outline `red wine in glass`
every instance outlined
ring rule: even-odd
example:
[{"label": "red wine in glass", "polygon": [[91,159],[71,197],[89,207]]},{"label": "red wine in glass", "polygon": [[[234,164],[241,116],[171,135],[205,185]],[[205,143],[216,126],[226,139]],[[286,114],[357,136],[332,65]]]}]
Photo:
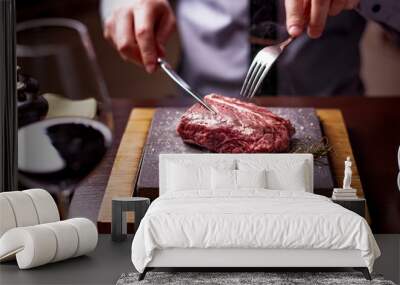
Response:
[{"label": "red wine in glass", "polygon": [[[56,196],[62,217],[67,217],[70,199],[77,185],[89,177],[94,170],[100,165],[111,144],[113,123],[111,109],[111,105],[107,89],[97,62],[95,52],[86,27],[81,23],[75,20],[58,18],[45,18],[19,23],[17,27],[17,60],[22,72],[38,80],[38,86],[31,80],[21,78],[22,87],[27,87],[24,92],[18,92],[19,111],[18,152],[19,183],[24,188],[43,188]],[[80,107],[90,100],[91,112],[80,112]],[[48,100],[48,95],[58,100]]]}]

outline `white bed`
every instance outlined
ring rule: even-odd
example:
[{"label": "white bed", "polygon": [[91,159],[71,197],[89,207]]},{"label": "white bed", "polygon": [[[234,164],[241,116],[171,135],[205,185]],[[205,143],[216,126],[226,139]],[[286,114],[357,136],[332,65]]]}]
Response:
[{"label": "white bed", "polygon": [[160,197],[153,202],[137,230],[132,246],[132,261],[137,270],[142,273],[141,279],[149,269],[157,267],[235,267],[239,268],[270,267],[352,267],[361,269],[367,279],[372,269],[374,260],[381,255],[367,222],[360,216],[332,202],[328,198],[313,194],[313,157],[308,154],[162,154],[159,161],[160,181]]}]

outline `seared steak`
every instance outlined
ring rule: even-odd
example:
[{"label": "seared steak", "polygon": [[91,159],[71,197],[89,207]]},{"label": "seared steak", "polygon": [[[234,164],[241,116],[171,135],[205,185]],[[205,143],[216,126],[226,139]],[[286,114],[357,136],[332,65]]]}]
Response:
[{"label": "seared steak", "polygon": [[295,130],[290,122],[270,112],[267,108],[258,106],[252,103],[244,102],[234,98],[230,98],[215,94],[211,94],[204,97],[204,100],[216,110],[218,114],[213,114],[201,105],[197,103],[191,107],[183,114],[177,127],[177,132],[186,143],[194,144],[205,148],[213,152],[228,153],[285,152],[289,147],[291,136],[294,134]]}]

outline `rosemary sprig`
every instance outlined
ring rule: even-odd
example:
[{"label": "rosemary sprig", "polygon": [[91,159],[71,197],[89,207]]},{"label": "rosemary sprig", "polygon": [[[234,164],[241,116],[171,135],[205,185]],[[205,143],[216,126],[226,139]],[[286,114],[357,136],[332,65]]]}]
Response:
[{"label": "rosemary sprig", "polygon": [[327,155],[332,149],[331,145],[329,143],[327,138],[323,137],[320,141],[312,140],[313,139],[308,139],[304,141],[296,140],[293,141],[289,152],[294,153],[309,153],[313,154],[314,159],[318,159]]}]

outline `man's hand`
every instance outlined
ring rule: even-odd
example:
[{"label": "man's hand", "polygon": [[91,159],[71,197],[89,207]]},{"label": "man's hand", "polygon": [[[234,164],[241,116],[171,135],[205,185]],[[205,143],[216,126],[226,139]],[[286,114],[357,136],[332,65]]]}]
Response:
[{"label": "man's hand", "polygon": [[307,28],[308,35],[312,38],[319,38],[324,30],[326,22],[328,16],[333,16],[337,15],[344,10],[350,10],[355,8],[358,4],[360,0],[285,0],[286,20],[287,29],[290,35],[294,37],[298,36]]},{"label": "man's hand", "polygon": [[157,67],[157,57],[164,56],[164,46],[167,40],[175,28],[175,17],[171,8],[167,0],[133,0],[131,5],[121,7],[115,10],[112,15],[105,23],[104,34],[105,38],[109,40],[119,52],[122,58],[144,66],[147,72],[151,73],[155,71]]}]

